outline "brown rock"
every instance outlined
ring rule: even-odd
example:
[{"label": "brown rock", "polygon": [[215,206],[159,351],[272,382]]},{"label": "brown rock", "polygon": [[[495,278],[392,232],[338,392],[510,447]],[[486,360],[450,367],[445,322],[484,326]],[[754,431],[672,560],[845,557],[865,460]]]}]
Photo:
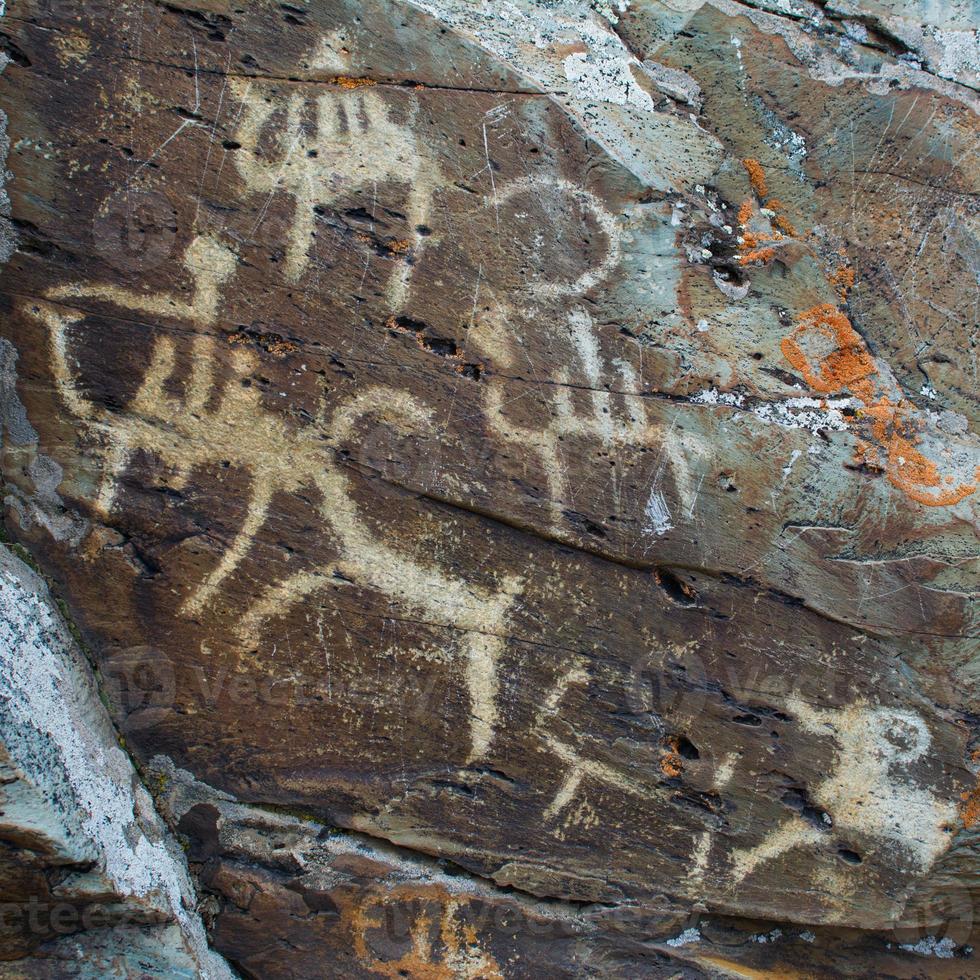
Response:
[{"label": "brown rock", "polygon": [[10,61],[0,80],[11,140],[9,193],[17,246],[4,270],[0,390],[7,525],[63,595],[93,658],[111,714],[171,826],[183,839],[206,901],[213,945],[247,976],[453,977],[918,974],[957,976],[971,954],[975,852],[977,438],[975,434],[975,93],[965,85],[963,17],[844,4],[700,3],[561,4],[184,2],[65,5],[13,0],[1,25]]}]

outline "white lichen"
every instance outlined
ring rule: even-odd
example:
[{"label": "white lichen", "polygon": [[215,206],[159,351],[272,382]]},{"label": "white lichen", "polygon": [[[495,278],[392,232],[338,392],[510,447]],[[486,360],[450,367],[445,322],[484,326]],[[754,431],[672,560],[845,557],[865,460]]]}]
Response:
[{"label": "white lichen", "polygon": [[194,911],[194,892],[179,849],[155,812],[152,800],[137,778],[131,762],[115,742],[113,730],[98,696],[88,667],[50,603],[44,583],[5,549],[0,547],[0,729],[5,747],[24,782],[33,787],[52,813],[51,824],[64,826],[70,838],[79,838],[96,859],[95,875],[124,902],[168,915],[179,927],[188,953],[198,964],[202,978],[232,977],[223,961],[208,949],[202,923]]},{"label": "white lichen", "polygon": [[899,947],[905,951],[922,956],[928,956],[945,959],[952,958],[955,954],[957,947],[953,940],[948,937],[938,939],[933,936],[927,936],[914,944],[904,944]]}]

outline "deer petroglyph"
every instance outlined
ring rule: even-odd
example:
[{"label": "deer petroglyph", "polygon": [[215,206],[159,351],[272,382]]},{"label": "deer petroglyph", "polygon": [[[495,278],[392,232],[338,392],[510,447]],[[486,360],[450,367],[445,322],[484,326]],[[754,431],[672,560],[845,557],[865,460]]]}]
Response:
[{"label": "deer petroglyph", "polygon": [[[520,579],[508,575],[497,590],[447,574],[377,538],[359,517],[350,482],[336,459],[336,451],[355,436],[355,426],[364,418],[407,434],[424,432],[432,426],[431,411],[411,394],[381,386],[368,388],[336,406],[328,417],[322,404],[316,424],[301,429],[288,424],[265,405],[259,387],[244,383],[258,366],[254,353],[236,348],[229,353],[226,380],[218,383],[216,367],[223,364],[215,337],[200,334],[193,341],[190,372],[180,397],[171,394],[171,382],[179,382],[175,341],[166,333],[156,338],[144,380],[124,411],[111,411],[93,403],[84,395],[71,354],[71,332],[84,321],[85,314],[48,303],[34,303],[29,311],[48,326],[55,383],[63,403],[108,447],[96,507],[107,516],[116,504],[119,481],[133,453],[140,450],[156,459],[174,488],[185,487],[192,474],[222,462],[247,472],[251,487],[244,521],[212,570],[183,603],[181,612],[189,617],[199,614],[215,600],[222,584],[239,568],[268,519],[274,496],[310,487],[319,493],[318,514],[340,544],[339,570],[357,585],[384,593],[397,605],[453,632],[460,632],[471,718],[471,757],[483,755],[490,745],[497,716],[498,658],[505,642],[503,623],[520,589]],[[197,278],[192,302],[182,301],[168,294],[140,294],[110,287],[73,285],[52,290],[51,297],[95,297],[129,309],[206,324],[214,317],[215,291],[230,267],[219,245],[192,241],[185,264]],[[274,613],[278,615],[326,584],[330,575],[303,571],[271,587],[244,615],[237,630],[244,642]],[[191,265],[202,254],[221,261]]]}]

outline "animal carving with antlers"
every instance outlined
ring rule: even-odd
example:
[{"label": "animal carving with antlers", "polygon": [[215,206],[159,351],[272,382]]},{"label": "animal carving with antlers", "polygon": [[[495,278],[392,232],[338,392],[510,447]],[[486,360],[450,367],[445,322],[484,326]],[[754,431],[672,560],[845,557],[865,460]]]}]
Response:
[{"label": "animal carving with antlers", "polygon": [[[367,418],[404,434],[428,431],[432,423],[430,410],[410,394],[385,387],[369,387],[336,407],[328,418],[322,406],[316,426],[301,430],[288,425],[264,404],[258,387],[241,383],[258,368],[254,353],[239,349],[230,352],[231,375],[215,398],[217,350],[214,336],[199,336],[193,341],[191,367],[182,398],[169,393],[177,372],[175,341],[165,334],[156,340],[143,382],[123,413],[99,407],[83,395],[70,362],[71,329],[84,321],[85,314],[48,303],[36,303],[30,310],[49,327],[55,383],[66,406],[100,436],[109,448],[96,507],[105,515],[111,514],[118,495],[118,481],[134,451],[147,452],[172,474],[177,487],[185,485],[193,473],[221,459],[249,474],[251,486],[244,522],[214,568],[185,601],[181,611],[188,616],[200,614],[246,557],[268,517],[275,495],[313,487],[320,496],[319,514],[339,542],[341,556],[334,569],[360,586],[381,592],[403,608],[437,626],[462,633],[464,671],[471,704],[471,759],[485,754],[491,742],[497,711],[497,662],[504,645],[503,624],[522,583],[508,575],[497,592],[474,582],[456,579],[378,539],[364,523],[353,500],[350,482],[337,460],[336,450],[351,440],[360,421]],[[51,298],[93,297],[133,310],[209,323],[215,314],[214,295],[232,267],[227,250],[213,239],[197,239],[189,246],[184,262],[197,283],[190,303],[168,294],[144,294],[102,285],[71,285],[50,291]],[[330,582],[332,574],[306,570],[272,586],[243,616],[237,631],[246,640],[274,613],[278,615]]]}]

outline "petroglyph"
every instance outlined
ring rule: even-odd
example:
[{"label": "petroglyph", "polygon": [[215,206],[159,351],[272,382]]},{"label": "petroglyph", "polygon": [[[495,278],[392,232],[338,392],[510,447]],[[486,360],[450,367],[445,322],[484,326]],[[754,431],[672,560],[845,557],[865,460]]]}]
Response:
[{"label": "petroglyph", "polygon": [[154,316],[167,317],[189,321],[200,326],[206,326],[215,323],[220,303],[222,288],[234,273],[238,259],[232,251],[211,236],[198,236],[191,241],[184,255],[183,264],[194,285],[189,301],[177,294],[161,293],[144,293],[111,285],[74,283],[53,288],[47,294],[52,300],[91,298],[115,304],[121,308]]},{"label": "petroglyph", "polygon": [[699,886],[703,879],[710,856],[714,834],[711,830],[705,830],[697,837],[692,856],[692,863],[684,882],[690,886]]},{"label": "petroglyph", "polygon": [[557,816],[572,800],[584,777],[588,777],[626,793],[645,798],[649,797],[652,791],[652,786],[633,779],[607,763],[584,757],[574,748],[554,737],[545,736],[545,744],[568,768],[568,774],[556,793],[554,798],[544,812],[545,819],[551,819]]},{"label": "petroglyph", "polygon": [[[908,766],[925,757],[932,740],[924,720],[911,710],[873,706],[860,701],[840,709],[819,710],[798,698],[790,698],[786,705],[806,732],[832,738],[837,745],[835,764],[829,776],[813,790],[812,799],[830,815],[834,833],[849,832],[868,836],[888,848],[892,859],[925,871],[948,848],[949,838],[944,828],[955,823],[957,809],[908,777]],[[795,847],[817,844],[825,834],[796,816],[775,829],[762,843],[751,848],[735,850],[732,855],[732,882],[738,884],[760,865],[775,859]]]},{"label": "petroglyph", "polygon": [[[88,640],[111,714],[199,877],[214,944],[244,976],[346,974],[447,979],[721,971],[762,977],[799,968],[854,975],[967,969],[977,936],[916,895],[974,884],[969,825],[980,828],[973,560],[977,507],[975,309],[975,116],[907,69],[917,52],[877,14],[782,0],[574,1],[68,4],[9,0],[1,84],[11,143],[0,221],[18,239],[5,275],[0,367],[5,530],[57,584]],[[80,962],[114,930],[48,938],[28,929],[46,962]],[[833,86],[759,25],[768,16],[791,28],[811,58],[845,57]],[[897,933],[921,924],[954,955],[924,963]],[[125,926],[112,954],[139,968],[138,927]],[[939,20],[913,0],[923,30]]]},{"label": "petroglyph", "polygon": [[651,787],[631,778],[607,763],[583,756],[580,750],[546,730],[548,722],[556,716],[562,701],[571,688],[588,684],[588,675],[582,663],[575,663],[559,677],[545,699],[535,719],[534,729],[540,736],[547,750],[554,753],[566,768],[566,776],[542,815],[547,822],[555,819],[573,800],[584,778],[590,778],[625,793],[646,797],[650,795]]},{"label": "petroglyph", "polygon": [[543,369],[545,383],[551,388],[546,424],[539,428],[512,421],[507,407],[513,398],[491,380],[484,390],[484,409],[491,432],[525,453],[530,449],[537,457],[547,483],[550,532],[560,535],[567,531],[566,510],[574,508],[574,494],[566,474],[565,440],[578,437],[618,454],[655,445],[661,449],[642,521],[644,532],[660,536],[673,526],[662,483],[669,469],[685,512],[690,511],[697,494],[692,464],[706,456],[705,447],[693,436],[650,421],[639,371],[626,356],[605,357],[596,325],[584,303],[566,305],[604,283],[614,272],[621,261],[623,232],[616,217],[596,195],[562,177],[538,176],[513,179],[486,198],[485,204],[498,209],[523,195],[557,193],[565,210],[575,210],[592,217],[603,245],[584,271],[564,280],[527,280],[519,297],[500,297],[490,284],[483,284],[479,302],[487,315],[470,330],[470,341],[502,370],[534,369],[521,342],[522,321],[534,319],[550,323],[549,333],[567,345],[569,354]]},{"label": "petroglyph", "polygon": [[[550,416],[547,424],[538,430],[514,423],[508,417],[505,393],[498,385],[487,385],[485,397],[486,418],[494,434],[525,451],[530,447],[538,457],[548,485],[551,531],[560,534],[566,525],[564,510],[574,506],[573,492],[567,478],[561,443],[570,436],[592,440],[606,448],[620,452],[646,446],[660,446],[660,451],[650,501],[646,502],[645,527],[655,534],[663,534],[673,525],[660,484],[669,466],[686,511],[692,503],[696,493],[690,460],[703,456],[703,450],[693,438],[650,420],[636,369],[622,357],[606,361],[601,354],[593,320],[584,307],[574,307],[566,316],[566,337],[572,350],[577,370],[563,366],[553,373]],[[581,411],[572,396],[583,388],[591,411]],[[507,347],[502,324],[495,336],[495,348]],[[513,362],[516,356],[509,350],[503,359]]]},{"label": "petroglyph", "polygon": [[509,182],[486,199],[486,204],[499,212],[500,206],[525,193],[535,195],[554,189],[567,199],[566,208],[575,205],[592,216],[605,238],[606,243],[604,255],[573,280],[553,280],[529,283],[528,289],[532,298],[539,300],[580,296],[605,280],[616,267],[620,259],[622,234],[615,217],[606,207],[600,199],[586,189],[566,179],[557,176],[543,175],[518,178]]},{"label": "petroglyph", "polygon": [[[411,613],[423,615],[432,624],[464,633],[465,676],[470,698],[471,726],[471,758],[478,758],[488,751],[497,719],[497,664],[507,638],[501,633],[505,618],[522,585],[518,576],[504,576],[497,591],[445,575],[440,570],[407,557],[375,537],[359,517],[347,477],[327,460],[322,460],[314,482],[322,497],[322,517],[331,525],[340,542],[343,556],[334,568],[324,571],[300,572],[265,592],[243,618],[239,632],[245,638],[270,616],[279,615],[314,592],[336,582],[335,571],[356,584],[379,590]],[[370,417],[404,433],[423,431],[432,424],[431,412],[412,396],[389,388],[368,389],[335,410],[329,429],[334,445],[340,447],[352,437],[357,420]]]},{"label": "petroglyph", "polygon": [[251,492],[243,525],[212,572],[184,603],[183,613],[194,616],[207,605],[224,579],[238,567],[265,521],[275,492],[292,492],[312,482],[311,474],[322,466],[322,449],[313,436],[289,430],[262,405],[259,388],[241,383],[256,367],[254,354],[234,349],[230,356],[231,375],[221,387],[215,400],[216,339],[202,335],[193,340],[191,366],[183,399],[169,394],[168,382],[178,380],[175,341],[167,335],[157,338],[143,382],[124,413],[106,412],[87,400],[80,390],[70,358],[70,328],[82,322],[85,317],[44,304],[37,306],[37,314],[49,327],[54,375],[59,392],[68,409],[102,436],[108,452],[96,505],[103,514],[111,513],[117,497],[118,481],[134,451],[151,453],[165,470],[168,484],[178,490],[185,487],[192,473],[225,461],[248,472],[251,480]]},{"label": "petroglyph", "polygon": [[[564,331],[552,330],[568,342],[577,370],[562,366],[551,379],[555,385],[549,422],[541,430],[515,424],[507,418],[505,393],[498,385],[487,385],[484,410],[491,429],[497,436],[524,450],[530,447],[538,457],[548,485],[552,532],[559,532],[564,524],[564,511],[572,502],[560,443],[569,435],[599,440],[605,447],[641,443],[648,432],[642,398],[602,390],[605,375],[612,373],[611,387],[624,392],[638,391],[639,379],[633,366],[621,358],[614,359],[611,372],[604,362],[592,317],[582,305],[564,312]],[[581,296],[605,280],[619,263],[622,234],[615,217],[597,197],[576,184],[559,177],[545,176],[514,179],[485,200],[496,209],[523,194],[539,194],[554,189],[566,202],[565,207],[575,206],[592,216],[606,243],[600,256],[575,278],[564,281],[529,281],[525,287],[529,308],[520,310],[488,287],[489,299],[483,302],[491,308],[490,333],[471,332],[474,340],[486,354],[507,369],[517,363],[516,349],[519,345],[516,321],[523,317],[554,316],[550,303]],[[576,410],[572,396],[575,387],[588,387],[591,412],[585,415]]]},{"label": "petroglyph", "polygon": [[[275,194],[282,192],[294,198],[294,212],[287,242],[284,269],[287,280],[298,282],[308,268],[315,235],[316,207],[331,205],[342,196],[369,186],[375,194],[379,186],[390,182],[407,188],[405,212],[413,233],[414,248],[399,257],[396,268],[390,275],[386,296],[395,313],[403,309],[413,267],[427,239],[417,230],[427,224],[434,194],[442,178],[439,163],[415,136],[411,124],[417,104],[411,105],[406,122],[399,122],[382,95],[368,87],[322,91],[315,99],[297,91],[283,100],[262,97],[262,87],[231,80],[232,91],[244,107],[235,138],[243,147],[235,155],[236,166],[251,192],[268,196],[255,224],[261,224]],[[278,152],[272,157],[264,147],[274,139]],[[285,122],[280,130],[276,125],[285,105]]]},{"label": "petroglyph", "polygon": [[[222,384],[216,380],[217,340],[208,336],[196,336],[182,398],[170,394],[171,385],[180,381],[174,340],[165,334],[155,341],[147,373],[124,413],[100,409],[82,394],[70,357],[71,332],[85,317],[42,302],[31,309],[49,328],[55,382],[65,406],[97,434],[109,449],[95,506],[108,515],[116,500],[119,478],[136,450],[151,454],[166,471],[169,486],[184,488],[193,473],[225,463],[247,472],[251,487],[243,524],[210,573],[184,601],[181,612],[188,617],[200,614],[215,598],[221,585],[241,565],[266,521],[275,495],[310,488],[319,491],[319,515],[340,541],[342,557],[336,569],[356,584],[382,592],[403,608],[449,630],[461,632],[465,680],[470,700],[472,758],[481,757],[489,748],[497,718],[497,664],[506,639],[501,629],[522,582],[518,576],[505,576],[498,591],[452,577],[378,540],[361,520],[353,500],[350,483],[335,461],[334,451],[352,438],[357,421],[368,418],[406,434],[424,432],[432,426],[431,412],[414,396],[385,387],[368,388],[336,408],[328,419],[322,404],[316,426],[298,429],[287,426],[263,404],[260,387],[243,383],[258,367],[254,353],[236,348],[229,353],[230,375]],[[322,572],[303,571],[269,587],[243,615],[237,631],[242,642],[249,642],[268,617],[281,614],[335,578]],[[93,287],[71,287],[74,295],[101,296],[145,310],[172,310],[173,297],[136,294]],[[204,297],[196,308],[178,304],[176,316],[189,312],[200,320],[212,301],[209,291],[199,288],[194,295]],[[330,445],[323,442],[324,431],[331,437]]]}]

